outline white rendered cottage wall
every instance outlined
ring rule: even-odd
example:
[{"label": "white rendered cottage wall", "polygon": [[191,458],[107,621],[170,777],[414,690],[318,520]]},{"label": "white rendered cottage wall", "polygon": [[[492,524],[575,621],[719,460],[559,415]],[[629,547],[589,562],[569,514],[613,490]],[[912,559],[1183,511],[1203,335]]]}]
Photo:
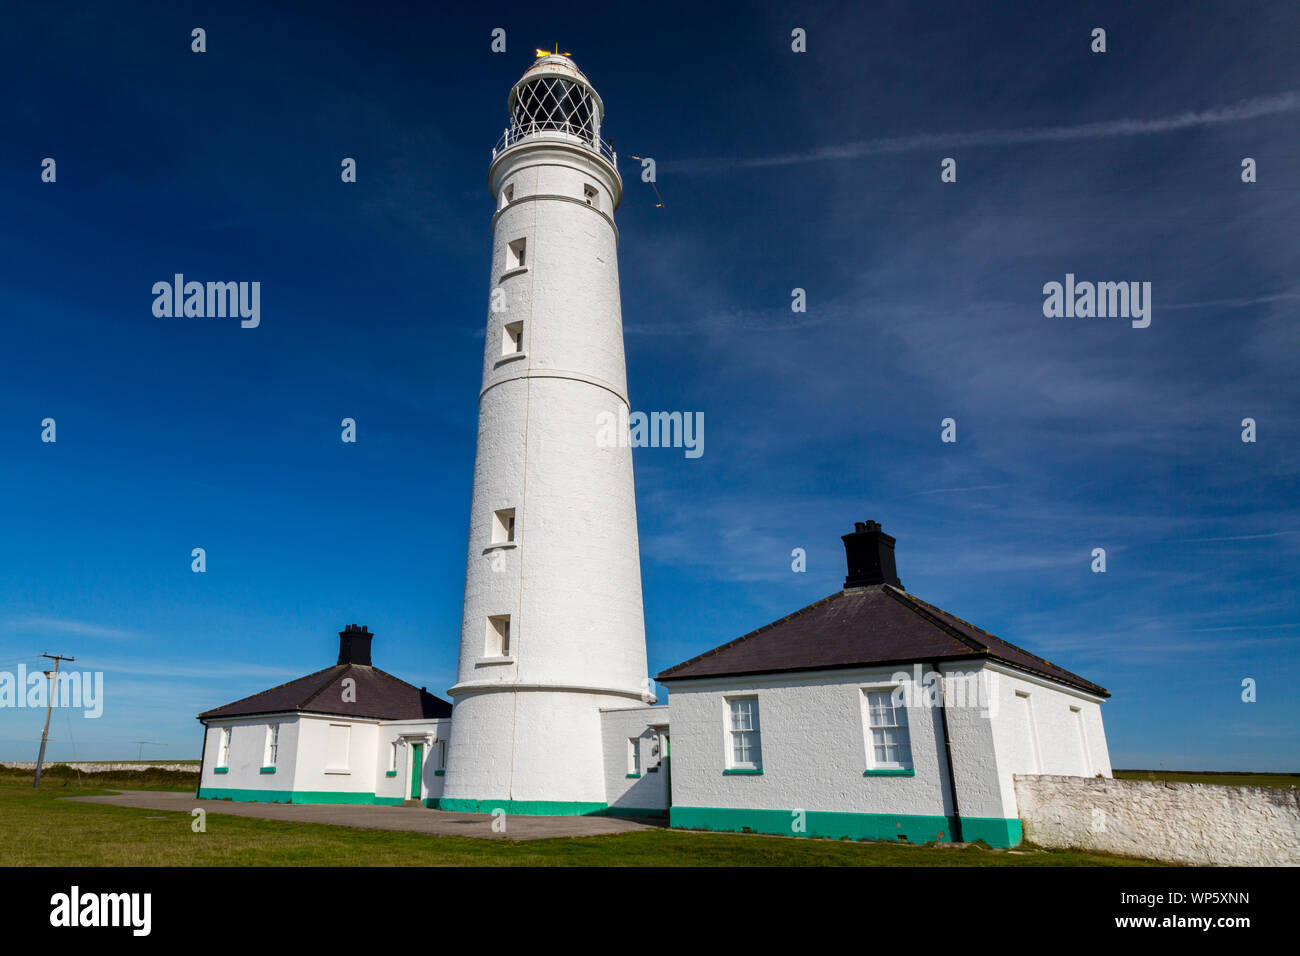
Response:
[{"label": "white rendered cottage wall", "polygon": [[[290,714],[218,719],[209,721],[205,727],[205,738],[199,787],[203,790],[272,791],[290,791],[294,786],[295,758],[299,728],[296,715]],[[272,724],[279,724],[278,753],[275,774],[263,773],[267,727]],[[225,765],[225,772],[219,774],[222,734],[227,727],[232,731],[229,757]]]},{"label": "white rendered cottage wall", "polygon": [[[360,718],[302,714],[300,718],[293,790],[300,793],[363,794],[374,793],[376,788],[375,773],[380,721]],[[332,726],[348,727],[346,760],[334,760],[329,753]]]},{"label": "white rendered cottage wall", "polygon": [[[781,810],[795,809],[853,813],[946,816],[953,812],[946,795],[946,756],[942,753],[936,711],[926,706],[907,708],[914,776],[863,776],[868,767],[867,736],[862,703],[864,686],[883,690],[900,668],[664,682],[669,688],[671,712],[672,806]],[[763,775],[727,775],[728,697],[757,695]]]},{"label": "white rendered cottage wall", "polygon": [[[450,689],[456,708],[443,797],[448,808],[462,809],[477,801],[516,801],[515,809],[572,804],[576,808],[606,802],[600,709],[637,705],[649,699],[631,449],[597,446],[600,414],[628,412],[617,264],[617,234],[611,215],[622,193],[615,167],[592,150],[544,132],[516,142],[495,157],[489,179],[498,210],[493,219],[494,240],[457,686]],[[495,512],[514,509],[514,541],[494,541]],[[488,618],[509,619],[509,651],[496,654]],[[570,62],[532,68],[574,77]],[[523,323],[517,351],[505,329]]]},{"label": "white rendered cottage wall", "polygon": [[1101,710],[1101,699],[1043,679],[990,664],[989,671],[997,675],[998,707],[993,726],[998,768],[998,782],[1002,802],[1008,809],[1007,816],[1018,816],[1013,775],[1112,776]]},{"label": "white rendered cottage wall", "polygon": [[[669,765],[664,762],[663,743],[669,732],[669,706],[609,709],[602,713],[606,799],[611,813],[637,815],[634,811],[666,812],[669,805]],[[635,745],[638,760],[632,760],[632,749]]]}]

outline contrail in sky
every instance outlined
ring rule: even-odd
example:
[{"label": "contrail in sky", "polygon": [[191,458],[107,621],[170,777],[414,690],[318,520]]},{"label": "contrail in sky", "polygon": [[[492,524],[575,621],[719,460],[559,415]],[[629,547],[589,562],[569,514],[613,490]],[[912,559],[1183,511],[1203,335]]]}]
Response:
[{"label": "contrail in sky", "polygon": [[1300,110],[1300,96],[1294,90],[1279,94],[1243,100],[1231,105],[1151,119],[1124,119],[1069,126],[1040,127],[915,135],[881,138],[816,148],[808,151],[750,158],[698,158],[663,162],[661,166],[676,171],[708,171],[732,168],[760,168],[859,158],[869,156],[953,147],[992,146],[1069,141],[1155,134],[1243,121]]}]

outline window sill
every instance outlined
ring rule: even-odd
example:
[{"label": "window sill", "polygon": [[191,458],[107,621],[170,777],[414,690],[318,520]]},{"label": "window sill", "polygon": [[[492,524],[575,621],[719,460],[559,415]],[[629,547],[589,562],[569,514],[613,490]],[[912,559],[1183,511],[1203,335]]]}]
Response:
[{"label": "window sill", "polygon": [[492,543],[484,548],[484,554],[496,550],[515,549],[517,546],[517,542],[509,541],[511,542],[504,542]]},{"label": "window sill", "polygon": [[527,358],[527,353],[523,351],[517,351],[502,356],[495,362],[494,367],[499,367],[512,361],[521,360]]},{"label": "window sill", "polygon": [[394,777],[397,775],[397,771],[393,770],[389,770],[391,771],[386,771],[385,776],[388,777]]},{"label": "window sill", "polygon": [[509,278],[526,273],[528,271],[528,267],[525,266],[507,270],[501,274],[499,281],[503,281]]},{"label": "window sill", "polygon": [[445,770],[440,769],[434,771],[434,776],[445,776]]},{"label": "window sill", "polygon": [[723,774],[726,775],[763,775],[763,768],[748,769],[736,768],[738,769],[724,769]]},{"label": "window sill", "polygon": [[225,774],[229,772],[229,766],[224,766],[222,767],[214,767],[212,771],[216,774]]},{"label": "window sill", "polygon": [[350,775],[350,769],[331,769],[327,768],[322,772],[328,775]]},{"label": "window sill", "polygon": [[259,773],[264,774],[272,774],[276,773],[276,766],[264,766],[259,769]]},{"label": "window sill", "polygon": [[642,777],[642,773],[627,773],[625,778],[631,779],[635,778],[638,779]]},{"label": "window sill", "polygon": [[513,664],[515,660],[513,656],[498,657],[486,658],[476,663],[476,667],[488,666],[506,664]]},{"label": "window sill", "polygon": [[885,769],[868,769],[864,771],[864,776],[915,776],[915,769]]}]

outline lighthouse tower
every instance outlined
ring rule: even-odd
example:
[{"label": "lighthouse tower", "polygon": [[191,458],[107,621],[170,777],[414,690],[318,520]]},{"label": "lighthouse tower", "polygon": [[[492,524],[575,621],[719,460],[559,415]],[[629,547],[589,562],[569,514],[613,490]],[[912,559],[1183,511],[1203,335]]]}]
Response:
[{"label": "lighthouse tower", "polygon": [[599,136],[604,104],[583,73],[564,55],[539,57],[508,94],[510,125],[494,150],[488,180],[494,201],[492,261],[458,675],[441,809],[488,812],[500,807],[515,813],[590,813],[606,806],[600,710],[650,703],[631,450],[600,441],[601,421],[627,421],[628,406],[614,218],[623,191],[614,153]]}]

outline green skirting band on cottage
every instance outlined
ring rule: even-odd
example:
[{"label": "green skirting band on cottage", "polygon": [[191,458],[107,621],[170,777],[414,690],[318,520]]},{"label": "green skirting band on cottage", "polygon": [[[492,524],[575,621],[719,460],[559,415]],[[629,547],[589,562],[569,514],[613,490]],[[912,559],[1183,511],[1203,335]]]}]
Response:
[{"label": "green skirting band on cottage", "polygon": [[[306,805],[311,804],[340,804],[397,806],[405,803],[404,798],[379,796],[370,792],[314,791],[285,791],[253,789],[219,788],[208,787],[198,789],[195,796],[200,799],[230,800],[236,802],[252,802]],[[423,803],[430,808],[436,808],[435,798],[426,798]]]},{"label": "green skirting band on cottage", "polygon": [[[681,828],[739,832],[747,830],[759,833],[817,838],[868,840],[921,844],[934,841],[951,842],[954,822],[951,816],[804,811],[801,819],[791,810],[743,809],[673,806],[670,813],[670,826]],[[1016,819],[962,817],[962,839],[968,842],[982,840],[991,846],[1001,848],[1018,845],[1022,837],[1020,821]]]},{"label": "green skirting band on cottage", "polygon": [[455,798],[441,798],[435,802],[435,808],[446,811],[490,814],[500,810],[508,814],[551,816],[603,815],[607,808],[607,804],[599,802],[520,800],[501,799],[493,800],[482,800]]}]

